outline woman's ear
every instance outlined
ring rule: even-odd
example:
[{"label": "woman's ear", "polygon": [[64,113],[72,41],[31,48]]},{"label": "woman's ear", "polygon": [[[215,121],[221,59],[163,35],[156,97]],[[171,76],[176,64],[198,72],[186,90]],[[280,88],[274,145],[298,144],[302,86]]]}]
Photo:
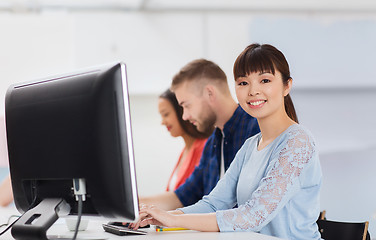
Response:
[{"label": "woman's ear", "polygon": [[285,96],[287,96],[289,94],[292,87],[292,80],[293,82],[292,78],[289,78],[287,84],[286,86],[285,84],[284,95]]}]

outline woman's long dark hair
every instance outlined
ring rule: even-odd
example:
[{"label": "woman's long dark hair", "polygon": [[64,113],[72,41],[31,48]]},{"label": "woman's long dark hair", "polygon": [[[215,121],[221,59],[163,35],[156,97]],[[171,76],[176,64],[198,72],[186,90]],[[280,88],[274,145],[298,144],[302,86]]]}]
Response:
[{"label": "woman's long dark hair", "polygon": [[[274,76],[276,68],[281,74],[283,83],[286,86],[291,78],[290,73],[288,62],[281,51],[271,45],[265,44],[261,45],[256,43],[248,46],[243,51],[237,58],[234,64],[233,72],[235,80],[240,77],[244,77],[251,73],[258,72],[271,72]],[[284,97],[284,104],[287,115],[294,121],[298,123],[298,119],[290,94],[289,94]]]},{"label": "woman's long dark hair", "polygon": [[202,139],[207,138],[212,134],[212,131],[204,133],[198,131],[196,127],[191,123],[188,121],[183,120],[182,116],[183,114],[183,108],[179,105],[175,95],[170,89],[167,89],[166,91],[162,93],[159,97],[165,99],[171,103],[177,116],[179,123],[184,131],[189,135],[194,138]]}]

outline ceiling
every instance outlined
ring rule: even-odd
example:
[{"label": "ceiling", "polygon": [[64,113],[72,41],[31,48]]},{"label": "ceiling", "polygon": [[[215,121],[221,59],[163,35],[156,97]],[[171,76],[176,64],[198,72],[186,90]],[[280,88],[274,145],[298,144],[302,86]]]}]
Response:
[{"label": "ceiling", "polygon": [[81,10],[96,10],[100,9],[134,11],[247,11],[270,10],[286,10],[290,11],[311,10],[325,10],[334,11],[349,10],[372,11],[376,10],[376,1],[372,0],[0,0],[0,10],[5,11],[35,10],[56,9]]}]

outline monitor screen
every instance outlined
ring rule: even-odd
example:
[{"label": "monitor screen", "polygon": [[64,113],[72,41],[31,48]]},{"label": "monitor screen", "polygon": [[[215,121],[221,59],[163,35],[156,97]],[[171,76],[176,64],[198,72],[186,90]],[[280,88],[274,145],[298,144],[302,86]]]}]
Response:
[{"label": "monitor screen", "polygon": [[138,217],[138,200],[132,139],[131,122],[125,63],[116,63],[108,65],[86,69],[75,73],[62,75],[31,82],[13,85],[7,91],[5,102],[6,126],[9,160],[14,198],[17,209],[21,212],[27,211],[46,199],[63,199],[70,207],[69,214],[77,214],[77,205],[72,180],[77,179],[83,180],[86,188],[82,211],[84,215],[99,215],[124,221],[132,221]]}]

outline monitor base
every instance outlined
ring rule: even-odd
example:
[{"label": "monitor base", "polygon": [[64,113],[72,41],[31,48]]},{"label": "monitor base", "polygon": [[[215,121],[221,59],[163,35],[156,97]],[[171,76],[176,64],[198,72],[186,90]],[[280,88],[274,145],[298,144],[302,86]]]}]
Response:
[{"label": "monitor base", "polygon": [[29,210],[23,214],[13,226],[11,232],[13,237],[17,240],[48,240],[46,233],[47,231],[60,216],[68,215],[70,211],[70,207],[64,199],[58,198],[54,199],[54,198],[48,199],[43,200],[35,207]]}]

